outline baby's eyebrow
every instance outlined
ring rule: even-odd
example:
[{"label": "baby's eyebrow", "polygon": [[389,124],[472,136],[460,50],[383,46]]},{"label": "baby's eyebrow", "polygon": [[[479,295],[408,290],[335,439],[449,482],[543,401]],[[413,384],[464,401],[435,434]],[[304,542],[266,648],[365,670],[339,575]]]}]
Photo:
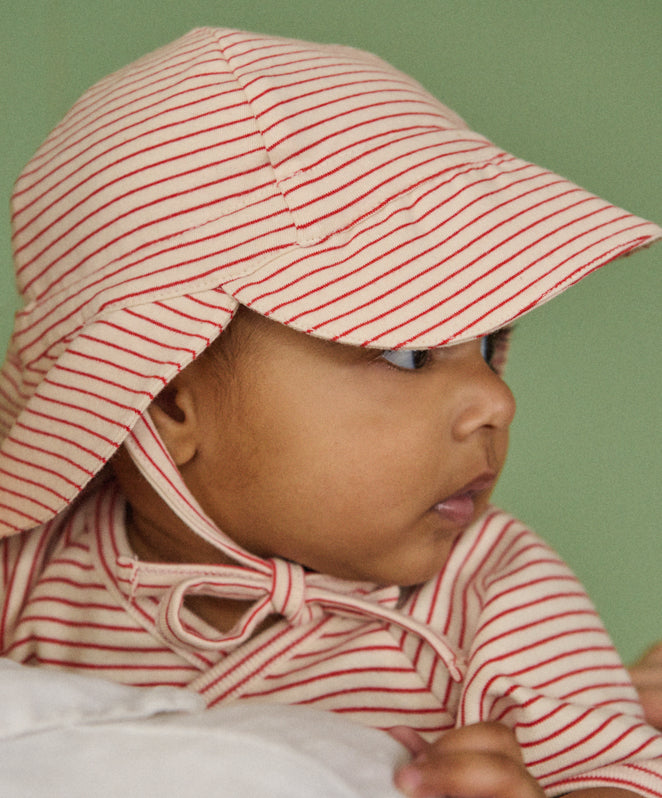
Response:
[{"label": "baby's eyebrow", "polygon": [[491,339],[496,343],[503,344],[507,343],[517,325],[514,323],[509,323],[483,336],[479,340],[486,338]]},{"label": "baby's eyebrow", "polygon": [[510,334],[517,326],[517,322],[509,322],[487,334],[488,335]]}]

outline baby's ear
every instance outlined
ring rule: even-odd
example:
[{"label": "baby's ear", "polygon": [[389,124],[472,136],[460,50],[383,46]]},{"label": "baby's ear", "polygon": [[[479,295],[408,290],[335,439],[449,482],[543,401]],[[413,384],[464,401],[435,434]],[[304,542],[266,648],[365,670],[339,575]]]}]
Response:
[{"label": "baby's ear", "polygon": [[176,465],[182,467],[192,460],[197,450],[197,419],[195,411],[195,404],[188,381],[181,373],[165,387],[157,396],[149,407],[149,414],[162,440]]}]

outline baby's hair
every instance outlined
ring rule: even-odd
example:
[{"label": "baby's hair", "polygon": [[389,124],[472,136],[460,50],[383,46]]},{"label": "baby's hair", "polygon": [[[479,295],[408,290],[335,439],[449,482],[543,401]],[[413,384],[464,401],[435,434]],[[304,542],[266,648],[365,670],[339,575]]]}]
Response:
[{"label": "baby's hair", "polygon": [[236,366],[239,357],[245,358],[250,357],[253,350],[252,344],[256,337],[263,334],[265,325],[264,317],[240,304],[230,323],[222,332],[198,357],[192,366],[210,369],[216,378],[216,383],[223,399],[227,399],[231,395],[237,395]]}]

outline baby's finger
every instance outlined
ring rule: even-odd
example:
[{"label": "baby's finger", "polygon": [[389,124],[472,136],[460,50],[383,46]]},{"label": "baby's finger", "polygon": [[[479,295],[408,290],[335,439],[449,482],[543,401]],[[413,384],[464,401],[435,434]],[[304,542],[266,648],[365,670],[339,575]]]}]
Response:
[{"label": "baby's finger", "polygon": [[508,757],[519,763],[523,762],[520,746],[513,731],[504,725],[496,722],[484,722],[454,729],[440,736],[431,746],[441,754],[449,754],[455,752],[481,752],[497,754]]},{"label": "baby's finger", "polygon": [[389,735],[405,747],[414,758],[419,755],[429,748],[430,744],[425,741],[414,729],[406,726],[396,726],[388,730]]},{"label": "baby's finger", "polygon": [[643,686],[635,682],[641,703],[644,710],[646,721],[651,725],[658,729],[662,730],[662,683],[648,686]]},{"label": "baby's finger", "polygon": [[481,752],[462,752],[442,754],[432,749],[396,773],[395,785],[411,798],[428,798],[450,796],[457,798],[544,798],[544,792],[522,764],[517,762],[507,755]]}]

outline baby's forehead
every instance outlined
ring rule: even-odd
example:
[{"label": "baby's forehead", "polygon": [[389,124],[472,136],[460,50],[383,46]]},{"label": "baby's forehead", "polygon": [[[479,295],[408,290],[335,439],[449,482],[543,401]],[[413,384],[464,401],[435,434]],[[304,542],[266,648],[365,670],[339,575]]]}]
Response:
[{"label": "baby's forehead", "polygon": [[[202,355],[199,361],[212,361],[212,367],[216,368],[220,363],[223,368],[230,368],[240,360],[255,365],[276,353],[291,352],[294,359],[301,350],[311,353],[339,364],[372,361],[387,352],[398,351],[434,352],[452,349],[461,345],[453,343],[438,347],[421,350],[416,347],[400,347],[394,351],[374,346],[358,346],[335,341],[302,332],[276,321],[266,318],[244,306],[240,306],[227,330],[213,342]],[[476,339],[476,347],[495,370],[500,373],[505,363],[512,327],[508,326],[491,332]]]}]

